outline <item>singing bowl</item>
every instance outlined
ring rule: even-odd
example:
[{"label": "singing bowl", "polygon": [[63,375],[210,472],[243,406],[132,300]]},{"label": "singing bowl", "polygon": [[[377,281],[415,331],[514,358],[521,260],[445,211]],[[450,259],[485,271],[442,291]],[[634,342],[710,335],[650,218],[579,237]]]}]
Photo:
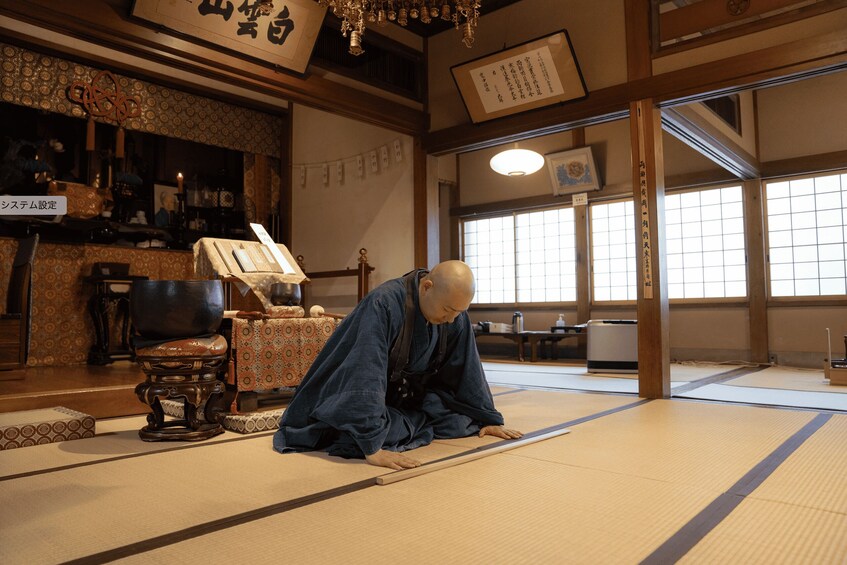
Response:
[{"label": "singing bowl", "polygon": [[224,296],[222,283],[218,280],[145,280],[133,282],[130,294],[130,310],[132,323],[136,330],[142,337],[150,339],[177,339],[215,333],[221,325],[224,311]]},{"label": "singing bowl", "polygon": [[287,306],[296,306],[300,305],[302,297],[300,285],[291,283],[274,283],[271,287],[271,300],[272,304],[278,306],[282,305]]}]

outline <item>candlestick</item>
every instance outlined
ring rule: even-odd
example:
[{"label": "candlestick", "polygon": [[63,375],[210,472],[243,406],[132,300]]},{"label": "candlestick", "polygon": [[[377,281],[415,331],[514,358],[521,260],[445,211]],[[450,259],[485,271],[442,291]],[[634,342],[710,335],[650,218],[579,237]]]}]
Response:
[{"label": "candlestick", "polygon": [[182,193],[183,187],[183,176],[181,172],[180,171],[177,175],[177,189],[178,193]]}]

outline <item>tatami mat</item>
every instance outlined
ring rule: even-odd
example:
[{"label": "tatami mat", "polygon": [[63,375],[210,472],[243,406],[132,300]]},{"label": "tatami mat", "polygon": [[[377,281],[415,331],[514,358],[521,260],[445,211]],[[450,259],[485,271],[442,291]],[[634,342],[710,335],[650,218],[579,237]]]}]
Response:
[{"label": "tatami mat", "polygon": [[[199,448],[165,452],[4,481],[0,494],[3,527],[0,531],[0,563],[50,563],[83,556],[213,520],[334,488],[379,475],[382,470],[359,461],[349,461],[316,453],[281,455],[272,450],[270,437],[252,437],[243,441],[212,444]],[[461,452],[461,448],[437,444],[415,451],[415,456],[425,462]]]},{"label": "tatami mat", "polygon": [[810,437],[723,521],[685,556],[682,563],[757,563],[766,564],[787,563],[842,564],[847,562],[847,475],[844,471],[847,466],[847,416],[834,415],[823,427]]},{"label": "tatami mat", "polygon": [[[0,480],[6,477],[47,469],[116,458],[139,456],[152,453],[177,449],[200,448],[219,442],[227,442],[245,437],[229,431],[202,442],[144,442],[139,439],[138,431],[147,424],[145,415],[132,417],[98,420],[96,424],[97,435],[93,438],[61,442],[4,452],[0,469]],[[270,434],[263,434],[269,442]]]},{"label": "tatami mat", "polygon": [[847,410],[847,395],[824,392],[818,392],[735,386],[724,384],[710,384],[684,393],[674,395],[679,397],[763,405],[770,406],[782,406],[828,410]]},{"label": "tatami mat", "polygon": [[[585,365],[573,365],[485,362],[484,366],[488,383],[500,385],[512,385],[556,389],[582,390],[598,392],[637,394],[638,390],[637,374],[601,373],[589,373]],[[719,365],[695,366],[672,364],[671,369],[671,387],[680,386],[690,381],[731,370],[733,367]]]},{"label": "tatami mat", "polygon": [[[526,432],[538,430],[591,415],[633,404],[638,400],[628,396],[623,396],[557,391],[518,390],[515,392],[495,397],[495,404],[504,416],[506,427]],[[473,447],[498,441],[500,439],[487,436],[481,440],[475,437],[436,441],[453,445]]]},{"label": "tatami mat", "polygon": [[654,400],[635,409],[622,411],[578,426],[557,445],[567,441],[567,449],[551,449],[552,442],[543,442],[520,448],[521,455],[579,467],[630,474],[655,480],[687,484],[693,488],[704,488],[721,492],[730,486],[789,437],[814,417],[815,413],[666,400]]},{"label": "tatami mat", "polygon": [[817,565],[843,565],[847,558],[847,516],[803,507],[791,506],[769,501],[752,500],[748,498],[705,539],[686,554],[678,563],[736,563],[748,565],[804,564]]},{"label": "tatami mat", "polygon": [[[384,487],[374,487],[221,532],[165,547],[127,559],[127,563],[171,563],[188,560],[199,564],[209,555],[223,562],[243,562],[244,552],[254,547],[249,559],[252,564],[291,563],[305,564],[446,563],[477,564],[506,563],[635,563],[710,501],[713,493],[658,481],[502,454]],[[649,516],[649,527],[636,527]]]},{"label": "tatami mat", "polygon": [[733,386],[763,388],[832,393],[847,393],[847,386],[830,385],[828,380],[824,378],[823,370],[800,369],[783,367],[769,367],[761,371],[749,374],[733,379],[722,384]]},{"label": "tatami mat", "polygon": [[[238,436],[240,441],[209,441],[192,448],[161,451],[4,480],[0,489],[0,563],[52,563],[96,555],[89,562],[112,560],[151,563],[285,562],[300,563],[481,563],[504,562],[561,563],[636,563],[652,553],[815,417],[813,412],[674,400],[649,401],[620,395],[498,388],[495,400],[510,426],[528,432],[573,421],[569,434],[387,486],[372,486],[371,479],[391,471],[318,453],[281,455],[272,451],[270,436]],[[844,545],[845,480],[847,417],[834,416],[799,448],[725,520],[740,519],[739,526],[710,536],[705,537],[695,549],[706,552],[700,562],[743,562],[748,549],[735,536],[751,527],[746,539],[768,541],[754,520],[783,532],[797,530],[799,550],[785,546],[791,556],[831,559],[833,547],[802,550],[804,543]],[[90,439],[64,443],[77,456],[100,457],[155,445],[131,439],[142,417],[108,421],[107,432]],[[426,462],[459,454],[496,440],[473,438],[436,442],[411,454]],[[809,520],[822,532],[801,536]],[[779,511],[755,518],[768,505],[779,506]],[[50,455],[38,456],[42,465],[55,467]],[[12,451],[54,449],[53,444]]]},{"label": "tatami mat", "polygon": [[[674,534],[815,415],[809,413],[656,400],[575,426],[571,434],[385,487],[374,487],[243,525],[154,550],[127,562],[168,563],[183,556],[216,555],[226,560],[237,559],[244,547],[262,546],[262,552],[250,558],[253,563],[273,563],[281,556],[296,563],[377,563],[403,561],[422,563],[637,563]],[[284,532],[288,535],[268,537],[267,531]]]}]

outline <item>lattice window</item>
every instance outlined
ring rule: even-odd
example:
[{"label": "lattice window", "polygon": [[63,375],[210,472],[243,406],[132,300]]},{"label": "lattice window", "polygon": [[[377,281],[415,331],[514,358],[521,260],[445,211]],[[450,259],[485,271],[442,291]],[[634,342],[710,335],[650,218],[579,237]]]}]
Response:
[{"label": "lattice window", "polygon": [[740,185],[731,187],[693,191],[667,195],[665,199],[666,214],[666,240],[668,295],[670,299],[743,297],[747,295],[746,275],[746,260],[742,189]]},{"label": "lattice window", "polygon": [[576,300],[575,227],[573,209],[569,207],[542,211],[516,213],[506,216],[462,221],[463,259],[475,273],[477,291],[473,302],[479,304],[529,302],[564,302]]},{"label": "lattice window", "polygon": [[800,178],[766,183],[766,196],[770,295],[776,297],[838,295],[847,294],[847,279],[845,275],[845,259],[847,249],[847,174],[830,174],[821,176]]},{"label": "lattice window", "polygon": [[593,301],[633,300],[637,298],[635,243],[634,206],[631,200],[618,202],[591,205],[591,228]]}]

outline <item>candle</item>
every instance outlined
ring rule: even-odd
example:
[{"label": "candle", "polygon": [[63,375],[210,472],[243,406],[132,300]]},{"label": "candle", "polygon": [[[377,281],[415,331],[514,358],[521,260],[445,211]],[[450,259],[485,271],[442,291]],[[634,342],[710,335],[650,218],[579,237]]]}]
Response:
[{"label": "candle", "polygon": [[178,193],[182,193],[183,187],[183,176],[181,172],[180,171],[177,175],[177,185]]}]

